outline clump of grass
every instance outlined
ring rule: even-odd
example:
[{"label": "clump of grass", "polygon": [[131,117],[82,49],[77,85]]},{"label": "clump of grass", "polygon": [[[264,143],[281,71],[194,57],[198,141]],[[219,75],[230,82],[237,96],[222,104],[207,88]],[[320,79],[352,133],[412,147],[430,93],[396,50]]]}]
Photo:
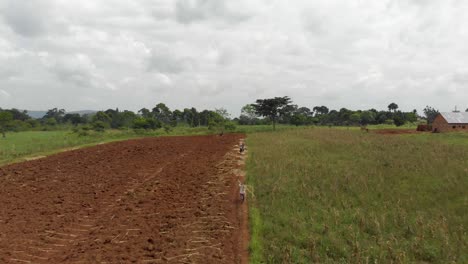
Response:
[{"label": "clump of grass", "polygon": [[457,263],[468,263],[468,241],[466,231],[468,224],[468,195],[468,150],[466,146],[442,143],[435,141],[419,141],[409,137],[385,136],[338,129],[315,128],[248,135],[249,158],[247,165],[249,184],[254,185],[256,201],[251,204],[251,221],[261,221],[250,225],[255,236],[252,257],[253,263]]}]

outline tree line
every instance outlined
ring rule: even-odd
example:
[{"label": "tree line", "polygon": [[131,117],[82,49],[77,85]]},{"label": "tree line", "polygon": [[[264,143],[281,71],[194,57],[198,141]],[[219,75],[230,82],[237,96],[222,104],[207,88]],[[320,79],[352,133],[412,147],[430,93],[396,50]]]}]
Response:
[{"label": "tree line", "polygon": [[55,108],[48,110],[42,118],[36,119],[29,116],[27,111],[15,109],[0,109],[0,131],[5,137],[5,132],[10,131],[16,132],[30,130],[53,130],[71,128],[80,133],[85,134],[91,130],[100,132],[109,129],[121,129],[150,130],[163,129],[168,132],[173,128],[180,125],[195,127],[203,126],[213,129],[217,129],[221,131],[235,129],[235,124],[230,120],[229,115],[226,110],[222,108],[213,110],[207,110],[199,111],[194,107],[181,110],[177,109],[173,111],[163,103],[159,103],[153,109],[142,108],[136,113],[128,110],[110,109],[90,114],[67,113],[64,109]]},{"label": "tree line", "polygon": [[423,110],[424,116],[419,116],[416,110],[408,112],[400,111],[397,103],[390,103],[386,110],[369,109],[365,110],[353,110],[342,108],[338,110],[330,109],[326,106],[315,106],[311,108],[295,105],[288,96],[263,99],[258,99],[253,103],[242,107],[240,116],[232,119],[225,109],[206,110],[198,111],[195,107],[171,110],[165,103],[158,103],[151,109],[143,108],[136,112],[127,110],[111,109],[90,114],[67,113],[64,109],[55,108],[48,110],[42,118],[36,119],[29,116],[27,111],[15,109],[0,109],[0,133],[4,135],[8,131],[43,130],[53,130],[71,127],[75,130],[79,129],[83,134],[90,130],[101,131],[108,129],[121,129],[150,130],[163,129],[168,131],[177,126],[199,127],[203,126],[211,129],[228,130],[234,130],[236,125],[273,125],[273,129],[277,124],[304,125],[345,126],[364,126],[374,124],[384,124],[400,126],[406,123],[414,123],[424,118],[430,124],[440,111],[428,106]]},{"label": "tree line", "polygon": [[424,109],[424,117],[419,115],[416,110],[406,112],[398,110],[399,106],[395,103],[390,103],[387,110],[379,110],[374,109],[364,110],[351,110],[346,108],[342,108],[338,110],[330,109],[326,106],[314,106],[311,110],[310,108],[293,104],[291,99],[286,96],[266,99],[259,99],[253,104],[246,105],[242,108],[238,123],[242,125],[273,124],[273,128],[278,123],[282,124],[303,125],[351,126],[361,126],[383,124],[401,126],[407,123],[415,123],[424,119],[429,125],[437,115],[439,111],[429,106]]}]

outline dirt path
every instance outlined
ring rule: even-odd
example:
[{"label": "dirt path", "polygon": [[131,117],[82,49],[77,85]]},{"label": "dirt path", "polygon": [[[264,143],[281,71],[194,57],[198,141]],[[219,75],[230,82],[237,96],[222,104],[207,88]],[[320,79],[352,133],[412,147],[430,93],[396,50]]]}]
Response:
[{"label": "dirt path", "polygon": [[243,135],[225,135],[221,136],[179,137],[155,138],[114,143],[62,153],[45,158],[0,168],[0,263],[246,263],[248,254],[247,249],[248,238],[246,205],[238,202],[238,179],[243,165],[236,146]]},{"label": "dirt path", "polygon": [[373,133],[385,135],[393,135],[410,134],[415,134],[428,133],[426,132],[416,131],[416,129],[378,129],[376,130],[369,130]]}]

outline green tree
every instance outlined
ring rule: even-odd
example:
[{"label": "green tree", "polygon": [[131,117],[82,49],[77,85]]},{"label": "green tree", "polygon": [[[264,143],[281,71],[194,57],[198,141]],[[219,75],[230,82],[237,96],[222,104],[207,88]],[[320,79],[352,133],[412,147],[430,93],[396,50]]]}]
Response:
[{"label": "green tree", "polygon": [[404,113],[405,117],[405,120],[408,122],[412,123],[416,122],[418,117],[417,114],[416,110],[412,111],[414,112],[410,112]]},{"label": "green tree", "polygon": [[201,122],[200,118],[200,114],[197,110],[196,108],[192,107],[191,109],[185,108],[183,112],[183,118],[187,124],[191,127],[195,127],[200,126]]},{"label": "green tree", "polygon": [[302,125],[306,125],[307,123],[308,118],[307,117],[305,114],[299,113],[295,112],[297,113],[294,113],[290,120],[291,122],[291,124],[298,126]]},{"label": "green tree", "polygon": [[372,111],[363,111],[361,114],[361,118],[360,122],[362,125],[366,125],[371,124],[375,122],[375,113]]},{"label": "green tree", "polygon": [[395,113],[394,116],[393,120],[395,125],[397,126],[401,126],[405,124],[406,122],[404,114],[400,111],[399,111]]},{"label": "green tree", "polygon": [[50,117],[45,120],[45,124],[50,127],[52,127],[56,126],[58,122],[57,122],[56,118],[52,117]]},{"label": "green tree", "polygon": [[10,122],[8,126],[10,130],[15,132],[24,131],[30,130],[32,127],[28,122],[25,122],[21,120],[14,120]]},{"label": "green tree", "polygon": [[146,108],[143,108],[138,111],[138,112],[142,117],[147,118],[151,118],[152,116],[152,115],[151,111]]},{"label": "green tree", "polygon": [[75,126],[82,123],[85,123],[85,120],[83,120],[79,113],[72,113],[74,114],[67,113],[69,114],[65,114],[65,116],[63,118],[63,122],[65,123],[69,122]]},{"label": "green tree", "polygon": [[98,111],[92,118],[92,122],[100,121],[107,124],[110,124],[111,120],[112,120],[110,116],[104,112],[102,111]]},{"label": "green tree", "polygon": [[63,122],[63,118],[65,114],[65,110],[63,109],[54,108],[49,110],[48,110],[44,117],[42,119],[47,122],[47,120],[50,118],[54,118],[58,124]]},{"label": "green tree", "polygon": [[224,128],[224,126],[226,119],[220,114],[216,112],[210,110],[209,115],[208,128],[211,130],[215,129],[219,129],[222,130],[218,132],[222,132]]},{"label": "green tree", "polygon": [[392,103],[388,105],[388,107],[389,111],[393,111],[394,112],[398,109],[398,105],[396,103]]},{"label": "green tree", "polygon": [[120,113],[121,119],[121,126],[124,127],[129,128],[132,126],[133,122],[133,120],[136,118],[136,114],[133,112],[132,111],[124,110],[124,111]]},{"label": "green tree", "polygon": [[275,129],[278,118],[282,116],[290,104],[292,100],[287,96],[282,97],[276,97],[268,99],[257,99],[256,104],[252,104],[256,111],[257,115],[270,118],[272,122],[274,131]]},{"label": "green tree", "polygon": [[207,111],[209,112],[209,116],[208,127],[210,130],[217,130],[222,133],[226,130],[234,130],[235,128],[235,124],[228,119],[229,114],[224,109],[220,111],[220,109],[215,110],[217,111]]},{"label": "green tree", "polygon": [[434,108],[430,107],[431,106],[426,106],[423,110],[424,113],[426,117],[427,123],[428,124],[432,124],[432,123],[436,117],[439,113],[439,111]]},{"label": "green tree", "polygon": [[165,124],[169,124],[172,119],[172,113],[168,107],[163,103],[159,103],[152,109],[152,113],[154,117],[160,121]]},{"label": "green tree", "polygon": [[25,121],[32,127],[30,128],[35,128],[40,126],[40,122],[38,120],[34,119],[29,119]]},{"label": "green tree", "polygon": [[2,134],[3,138],[7,137],[6,136],[6,131],[8,130],[8,126],[9,124],[13,119],[13,115],[9,112],[4,111],[0,111],[0,131]]},{"label": "green tree", "polygon": [[172,112],[172,123],[171,125],[175,127],[179,122],[183,121],[183,112],[177,109]]},{"label": "green tree", "polygon": [[136,129],[150,129],[150,125],[146,118],[142,117],[137,117],[133,122],[133,128]]},{"label": "green tree", "polygon": [[25,121],[30,119],[32,118],[28,115],[26,110],[21,111],[17,109],[13,108],[14,109],[6,110],[6,111],[10,112],[13,116],[13,120],[18,120]]},{"label": "green tree", "polygon": [[[354,111],[344,108],[340,108],[338,116],[340,117],[336,121],[340,124],[344,122],[349,121],[355,124],[358,124],[360,121],[360,112],[352,112]],[[355,113],[357,114],[352,117],[352,115]],[[356,118],[359,117],[359,120]]]},{"label": "green tree", "polygon": [[241,114],[239,118],[239,123],[243,125],[253,125],[257,123],[258,119],[258,115],[257,115],[254,107],[250,104],[243,106],[241,110]]},{"label": "green tree", "polygon": [[230,114],[228,112],[225,108],[220,108],[218,109],[219,108],[215,109],[216,114],[217,113],[225,119],[229,119],[230,118]]},{"label": "green tree", "polygon": [[307,117],[311,117],[313,116],[313,112],[308,108],[306,107],[301,107],[297,109],[296,112],[297,113],[304,115]]},{"label": "green tree", "polygon": [[349,121],[353,124],[359,124],[361,120],[361,116],[358,112],[354,112],[356,113],[351,114],[349,118]]},{"label": "green tree", "polygon": [[92,129],[98,132],[104,132],[108,124],[104,122],[99,120],[95,120],[92,124],[91,122]]},{"label": "green tree", "polygon": [[325,115],[329,113],[329,109],[325,106],[315,106],[313,109],[313,110],[315,113],[315,115]]}]

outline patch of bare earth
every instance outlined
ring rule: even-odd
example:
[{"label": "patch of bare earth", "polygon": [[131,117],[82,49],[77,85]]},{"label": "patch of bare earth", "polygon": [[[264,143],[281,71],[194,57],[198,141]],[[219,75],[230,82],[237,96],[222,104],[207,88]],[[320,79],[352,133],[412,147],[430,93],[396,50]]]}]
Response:
[{"label": "patch of bare earth", "polygon": [[412,134],[427,133],[425,132],[417,131],[414,129],[379,129],[377,130],[369,130],[372,132],[378,134],[389,135],[408,134]]},{"label": "patch of bare earth", "polygon": [[0,263],[247,263],[247,205],[239,202],[238,179],[242,180],[243,158],[238,152],[237,145],[244,135],[227,134],[220,136],[150,138],[108,144],[57,154],[49,157],[11,165],[0,168]]}]

